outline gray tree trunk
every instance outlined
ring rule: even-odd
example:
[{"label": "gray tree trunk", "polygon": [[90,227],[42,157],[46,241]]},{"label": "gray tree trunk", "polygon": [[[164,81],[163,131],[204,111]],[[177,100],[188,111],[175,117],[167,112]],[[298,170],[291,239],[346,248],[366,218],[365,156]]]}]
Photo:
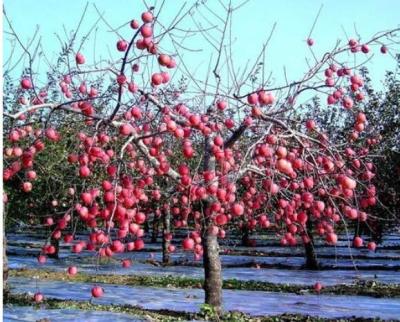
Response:
[{"label": "gray tree trunk", "polygon": [[170,241],[165,239],[166,234],[170,234],[170,219],[171,221],[169,209],[163,214],[163,230],[162,249],[162,253],[163,251],[162,258],[163,264],[169,264],[170,262],[170,254],[168,250],[169,244],[170,246]]},{"label": "gray tree trunk", "polygon": [[317,270],[319,269],[319,265],[316,254],[314,245],[313,234],[313,228],[311,220],[307,220],[307,232],[310,239],[309,243],[304,244],[306,261],[305,262],[305,268],[308,269],[313,270]]},{"label": "gray tree trunk", "polygon": [[319,268],[318,260],[317,259],[314,246],[313,241],[310,241],[310,242],[304,245],[305,249],[305,258],[306,256],[305,268],[312,270],[318,270]]},{"label": "gray tree trunk", "polygon": [[[204,279],[205,303],[213,307],[219,315],[222,311],[222,287],[221,264],[219,252],[219,246],[217,236],[211,235],[208,229],[211,224],[210,219],[205,217],[204,211],[203,214],[202,240],[203,250],[203,263],[205,276]],[[215,162],[215,158],[211,152],[211,137],[207,137],[204,142],[205,156],[204,154],[203,169],[205,171],[215,171],[216,166]],[[202,209],[206,209],[208,207],[210,200],[204,200]]]},{"label": "gray tree trunk", "polygon": [[250,245],[249,240],[249,232],[247,228],[248,227],[244,227],[242,231],[243,232],[242,235],[242,245],[244,246],[248,246]]},{"label": "gray tree trunk", "polygon": [[203,261],[205,276],[204,282],[205,298],[205,303],[214,307],[219,314],[222,310],[222,286],[221,267],[221,263],[219,253],[219,246],[217,236],[212,236],[206,232],[203,238]]}]

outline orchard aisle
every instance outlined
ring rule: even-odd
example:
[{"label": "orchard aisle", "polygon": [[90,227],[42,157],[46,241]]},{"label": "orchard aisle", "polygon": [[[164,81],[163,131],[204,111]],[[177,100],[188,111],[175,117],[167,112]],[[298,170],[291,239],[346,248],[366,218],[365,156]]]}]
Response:
[{"label": "orchard aisle", "polygon": [[[330,269],[315,271],[299,269],[304,261],[301,255],[302,248],[293,248],[292,256],[285,257],[289,248],[277,246],[245,247],[239,246],[221,256],[223,265],[235,265],[239,267],[225,267],[223,271],[223,280],[234,279],[241,281],[267,282],[275,284],[304,286],[304,294],[270,292],[229,289],[223,289],[225,311],[239,310],[252,316],[290,314],[301,314],[327,318],[351,317],[393,319],[400,317],[400,298],[380,298],[350,295],[349,296],[324,294],[318,295],[306,290],[318,280],[325,286],[349,285],[362,281],[373,281],[391,284],[400,284],[400,274],[392,268],[399,260],[399,240],[395,238],[387,239],[388,249],[380,247],[376,253],[351,248],[353,256],[364,256],[369,258],[361,261],[363,270],[352,270],[351,260],[344,258],[332,258],[339,255],[345,256],[349,254],[349,249],[344,247],[330,248],[320,247],[319,252],[329,257],[320,259],[324,263],[334,262],[346,269]],[[203,269],[198,261],[197,266],[193,266],[193,258],[185,252],[175,252],[173,259],[181,262],[181,265],[162,267],[145,262],[150,259],[157,261],[161,259],[160,244],[149,244],[150,251],[133,252],[118,256],[108,263],[96,266],[85,251],[78,255],[67,252],[68,244],[60,243],[60,260],[48,259],[45,267],[38,263],[36,256],[41,246],[41,240],[35,237],[11,235],[8,253],[15,254],[8,256],[10,270],[37,269],[44,268],[48,271],[63,272],[71,265],[78,265],[80,272],[94,276],[98,274],[114,276],[146,276],[150,278],[188,278],[200,280],[203,276]],[[199,288],[168,288],[144,286],[129,286],[106,284],[100,284],[106,292],[102,298],[93,300],[93,303],[139,306],[148,310],[162,310],[167,309],[179,312],[199,312],[203,299],[203,290]],[[87,302],[90,298],[90,293],[93,283],[78,283],[70,279],[66,281],[17,277],[11,277],[10,282],[13,294],[42,292],[47,300],[51,298]],[[6,307],[5,321],[15,321],[15,316],[20,316],[21,321],[31,321],[33,317],[47,317],[54,321],[62,320],[63,315],[69,318],[65,321],[74,321],[74,314],[80,320],[100,322],[113,320],[124,321],[127,317],[123,314],[76,310],[34,310],[30,307]],[[292,269],[244,267],[248,262],[274,265],[291,264]],[[130,268],[121,268],[121,258],[131,258],[135,261]],[[381,264],[385,264],[385,270],[370,269]],[[136,319],[141,322],[142,316],[136,317],[128,314],[128,319]]]},{"label": "orchard aisle", "polygon": [[[396,298],[374,298],[362,296],[316,295],[307,294],[299,295],[287,293],[278,293],[254,291],[223,290],[224,309],[230,311],[240,311],[254,316],[265,315],[275,315],[287,313],[295,313],[330,318],[348,317],[355,316],[365,318],[397,319],[400,315],[400,300]],[[180,312],[198,312],[203,300],[203,291],[199,289],[190,289],[143,287],[130,287],[119,285],[101,285],[105,291],[104,296],[94,300],[94,303],[105,304],[114,304],[140,306],[146,309],[157,310],[167,309]],[[13,293],[36,292],[38,288],[44,292],[47,298],[68,299],[83,301],[89,301],[92,284],[56,281],[47,281],[24,278],[11,278],[10,282],[13,286]]]},{"label": "orchard aisle", "polygon": [[[400,284],[400,273],[390,270],[365,270],[361,271],[349,270],[322,270],[318,271],[285,269],[272,268],[258,269],[251,267],[239,267],[235,268],[224,268],[223,275],[224,280],[235,279],[241,281],[250,281],[304,285],[310,285],[317,281],[323,281],[325,286],[340,284],[350,284],[359,281],[373,281],[384,283],[391,283]],[[119,262],[115,264],[105,264],[98,267],[93,264],[80,264],[79,272],[91,274],[155,276],[159,277],[168,276],[203,279],[203,267],[177,266],[158,267],[150,264],[140,263],[134,263],[130,268],[122,268]],[[44,267],[36,262],[38,261],[35,257],[23,256],[9,256],[9,265],[11,269],[37,269]],[[73,263],[67,260],[55,260],[49,259],[45,268],[47,270],[63,272]]]}]

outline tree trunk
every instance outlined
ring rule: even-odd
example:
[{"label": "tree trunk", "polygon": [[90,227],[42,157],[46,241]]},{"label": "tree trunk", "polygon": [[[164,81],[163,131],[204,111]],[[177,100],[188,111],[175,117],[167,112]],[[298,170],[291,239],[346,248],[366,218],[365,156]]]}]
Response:
[{"label": "tree trunk", "polygon": [[146,234],[149,232],[149,227],[150,229],[149,225],[149,221],[147,220],[146,220],[143,225],[143,228]]},{"label": "tree trunk", "polygon": [[[203,246],[203,263],[205,276],[204,279],[205,303],[213,307],[215,311],[219,316],[222,312],[222,287],[221,262],[219,252],[220,251],[217,236],[210,234],[208,229],[212,225],[210,218],[206,218],[203,210],[202,244]],[[204,153],[203,168],[204,171],[215,171],[215,158],[211,152],[211,138],[206,136],[204,143],[205,155]],[[209,200],[204,200],[203,202],[202,209],[207,209],[209,205]]]},{"label": "tree trunk", "polygon": [[246,246],[246,247],[250,245],[249,236],[249,232],[247,228],[243,228],[242,241],[242,246]]},{"label": "tree trunk", "polygon": [[306,257],[305,268],[312,270],[318,270],[319,268],[319,266],[315,251],[314,244],[312,240],[310,242],[305,244],[304,246],[305,248],[305,255]]},{"label": "tree trunk", "polygon": [[163,215],[163,230],[162,249],[162,253],[163,251],[162,258],[163,264],[169,264],[170,262],[170,254],[168,250],[169,244],[170,246],[170,241],[165,239],[166,235],[170,233],[170,213],[168,209]]},{"label": "tree trunk", "polygon": [[9,294],[8,274],[9,269],[8,265],[8,261],[6,253],[7,241],[5,232],[4,230],[3,243],[3,303],[7,301]]},{"label": "tree trunk", "polygon": [[151,240],[152,243],[156,243],[157,241],[158,236],[159,232],[159,224],[160,218],[155,215],[157,214],[154,214],[152,229],[152,233]]},{"label": "tree trunk", "polygon": [[313,233],[312,229],[313,229],[311,220],[307,220],[307,232],[310,239],[310,242],[304,244],[306,261],[305,264],[305,268],[308,269],[313,270],[317,270],[319,269],[319,265],[316,254],[315,250],[313,237]]},{"label": "tree trunk", "polygon": [[204,281],[205,299],[205,303],[214,307],[217,313],[221,313],[222,309],[222,286],[221,267],[221,263],[219,253],[219,246],[217,236],[212,236],[206,232],[203,235],[203,261],[205,276]]}]

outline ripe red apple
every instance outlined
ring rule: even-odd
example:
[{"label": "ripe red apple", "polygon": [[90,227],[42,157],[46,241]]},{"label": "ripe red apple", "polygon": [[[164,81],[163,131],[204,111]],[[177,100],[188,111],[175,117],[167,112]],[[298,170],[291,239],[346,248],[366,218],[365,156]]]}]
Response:
[{"label": "ripe red apple", "polygon": [[134,131],[133,127],[129,124],[124,124],[119,127],[119,133],[124,136],[128,136],[132,134]]},{"label": "ripe red apple", "polygon": [[350,47],[353,47],[357,46],[358,43],[357,40],[353,39],[350,39],[348,43]]},{"label": "ripe red apple", "polygon": [[250,105],[254,105],[258,103],[258,95],[255,93],[248,95],[247,100]]},{"label": "ripe red apple", "polygon": [[367,44],[363,44],[361,47],[361,51],[366,54],[367,53],[369,52],[369,46]]},{"label": "ripe red apple", "polygon": [[168,83],[169,79],[170,81],[170,76],[168,72],[161,72],[160,74],[162,78],[162,83],[164,84]]},{"label": "ripe red apple", "polygon": [[336,234],[332,232],[333,233],[328,233],[326,237],[326,239],[327,243],[332,245],[336,245],[338,238]]},{"label": "ripe red apple", "polygon": [[220,225],[221,226],[225,225],[228,221],[228,217],[224,214],[220,214],[216,216],[215,219],[216,224]]},{"label": "ripe red apple", "polygon": [[134,19],[134,21],[133,19],[130,23],[130,27],[133,29],[138,29],[139,27],[139,23],[138,21]]},{"label": "ripe red apple", "polygon": [[54,223],[54,221],[52,217],[47,217],[45,220],[45,225],[50,226],[52,226]]},{"label": "ripe red apple", "polygon": [[356,181],[346,176],[346,177],[343,178],[341,184],[343,188],[347,189],[351,189],[351,190],[355,189],[357,184]]},{"label": "ripe red apple", "polygon": [[337,100],[333,95],[329,95],[327,99],[327,104],[330,105],[334,104],[338,101]]},{"label": "ripe red apple", "polygon": [[322,290],[323,286],[320,282],[316,282],[314,285],[314,290],[318,293]]},{"label": "ripe red apple", "polygon": [[218,146],[222,146],[224,142],[223,138],[222,137],[218,135],[219,136],[214,137],[214,141],[213,139],[215,145]]},{"label": "ripe red apple", "polygon": [[353,100],[349,97],[344,97],[342,103],[343,107],[346,109],[350,109],[352,108],[354,103],[353,104]]},{"label": "ripe red apple", "polygon": [[76,60],[76,64],[84,64],[85,62],[85,56],[84,58],[83,54],[79,53],[77,53],[75,58]]},{"label": "ripe red apple", "polygon": [[158,58],[158,60],[159,64],[163,66],[167,66],[169,65],[171,61],[171,57],[170,56],[165,54],[161,54]]},{"label": "ripe red apple", "polygon": [[308,130],[312,130],[315,129],[316,125],[315,121],[311,119],[310,119],[306,121],[306,127]]},{"label": "ripe red apple", "polygon": [[69,266],[67,270],[68,274],[68,275],[72,276],[76,275],[78,271],[76,266],[70,266],[70,268]]},{"label": "ripe red apple", "polygon": [[176,62],[172,57],[171,60],[167,67],[167,68],[171,69],[176,67]]},{"label": "ripe red apple", "polygon": [[67,243],[71,243],[73,240],[73,235],[69,234],[68,234],[64,236],[64,242]]},{"label": "ripe red apple", "polygon": [[256,106],[253,106],[251,109],[251,116],[256,117],[256,118],[261,116],[262,115],[262,111],[260,107]]},{"label": "ripe red apple", "polygon": [[30,182],[25,182],[22,184],[22,188],[24,192],[30,192],[32,189],[32,183]]},{"label": "ripe red apple", "polygon": [[237,203],[232,206],[231,211],[234,216],[239,216],[243,215],[244,211],[244,207],[240,204]]},{"label": "ripe red apple", "polygon": [[79,175],[82,177],[86,177],[90,176],[91,172],[89,168],[88,167],[84,165],[85,166],[81,166],[79,170]]},{"label": "ripe red apple", "polygon": [[135,250],[139,250],[143,249],[145,245],[143,240],[142,239],[138,239],[134,242],[135,248]]},{"label": "ripe red apple", "polygon": [[132,265],[132,261],[129,259],[126,259],[122,260],[122,267],[124,268],[128,268]]},{"label": "ripe red apple", "polygon": [[44,255],[39,255],[38,257],[38,261],[41,265],[42,264],[46,263],[47,259],[48,258]]},{"label": "ripe red apple", "polygon": [[122,85],[126,83],[127,79],[125,75],[121,74],[117,76],[117,83],[120,85]]},{"label": "ripe red apple", "polygon": [[36,293],[35,293],[33,298],[36,303],[41,303],[43,301],[44,297],[42,293],[38,292]]},{"label": "ripe red apple", "polygon": [[222,100],[218,100],[216,104],[217,108],[221,111],[223,111],[227,106],[227,102]]},{"label": "ripe red apple", "polygon": [[183,150],[183,155],[184,153],[185,158],[191,158],[194,154],[194,149],[190,146],[185,146]]},{"label": "ripe red apple", "polygon": [[78,253],[82,252],[82,251],[84,247],[85,246],[81,243],[78,243],[72,246],[72,252],[74,253]]},{"label": "ripe red apple", "polygon": [[142,35],[145,39],[151,37],[153,35],[153,31],[151,26],[149,25],[146,25],[142,26],[142,27],[140,31]]},{"label": "ripe red apple", "polygon": [[93,201],[93,199],[92,194],[88,193],[89,192],[86,192],[82,193],[80,197],[81,197],[82,202],[87,205],[90,205]]},{"label": "ripe red apple", "polygon": [[367,247],[369,247],[367,248],[371,251],[375,251],[376,247],[376,243],[374,242],[369,242]]},{"label": "ripe red apple", "polygon": [[195,243],[193,239],[189,237],[188,237],[184,239],[182,243],[184,251],[185,250],[193,250],[194,248]]},{"label": "ripe red apple", "polygon": [[363,246],[363,239],[360,237],[358,236],[354,238],[353,243],[354,247],[358,248]]},{"label": "ripe red apple", "polygon": [[143,22],[146,23],[151,23],[153,20],[153,14],[150,12],[143,12],[141,16]]},{"label": "ripe red apple", "polygon": [[103,296],[104,292],[103,288],[102,288],[99,286],[94,286],[91,291],[92,296],[96,298]]},{"label": "ripe red apple", "polygon": [[276,164],[276,168],[281,172],[287,174],[291,173],[293,171],[291,163],[288,160],[284,159],[279,159]]},{"label": "ripe red apple", "polygon": [[33,87],[31,80],[28,78],[23,78],[21,81],[21,87],[24,89],[32,89]]},{"label": "ripe red apple", "polygon": [[31,180],[35,180],[37,176],[36,172],[32,170],[29,170],[26,174],[27,179]]},{"label": "ripe red apple", "polygon": [[122,52],[126,51],[126,50],[128,46],[128,42],[125,40],[119,40],[117,43],[117,50]]},{"label": "ripe red apple", "polygon": [[364,113],[360,112],[359,112],[356,117],[356,122],[358,123],[362,123],[366,122],[366,115]]},{"label": "ripe red apple", "polygon": [[152,84],[156,86],[157,86],[161,84],[162,84],[163,80],[163,78],[161,74],[159,73],[154,73],[151,78]]}]

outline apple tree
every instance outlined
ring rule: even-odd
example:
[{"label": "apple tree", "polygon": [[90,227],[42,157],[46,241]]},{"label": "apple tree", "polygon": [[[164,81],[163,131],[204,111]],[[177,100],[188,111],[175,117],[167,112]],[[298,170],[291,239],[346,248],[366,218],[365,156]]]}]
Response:
[{"label": "apple tree", "polygon": [[[189,8],[181,7],[171,22],[160,19],[162,8],[149,7],[137,18],[115,30],[114,55],[109,59],[89,60],[89,48],[84,47],[88,34],[79,42],[75,31],[64,45],[57,59],[53,62],[45,56],[47,73],[34,71],[35,60],[44,58],[36,52],[42,48],[23,44],[7,18],[9,31],[27,62],[18,80],[10,79],[3,112],[5,128],[3,177],[7,193],[4,197],[10,208],[30,198],[42,179],[50,186],[57,185],[57,176],[46,177],[52,163],[57,163],[61,181],[56,198],[63,203],[55,220],[43,223],[51,227],[51,237],[71,243],[71,251],[76,254],[88,249],[95,257],[110,257],[120,253],[139,251],[145,248],[143,226],[155,214],[164,220],[163,240],[166,253],[174,252],[178,246],[203,261],[205,302],[220,311],[222,307],[222,282],[218,240],[226,238],[232,230],[245,226],[251,229],[273,230],[282,245],[311,244],[312,240],[307,230],[311,222],[318,235],[332,246],[337,242],[337,229],[345,229],[348,222],[368,220],[368,214],[359,203],[376,204],[376,190],[371,184],[376,168],[370,155],[370,147],[380,143],[374,136],[368,142],[357,137],[366,131],[367,117],[355,107],[355,102],[365,100],[364,80],[348,59],[349,55],[364,56],[377,51],[385,54],[397,45],[396,30],[382,32],[368,40],[350,39],[317,58],[300,79],[275,86],[266,76],[264,59],[268,38],[252,63],[239,70],[232,53],[232,18],[241,6],[223,5],[216,14],[218,23],[215,28],[208,18],[200,23],[208,4],[202,0]],[[330,135],[313,119],[302,120],[295,113],[302,100],[315,91],[324,98],[323,107],[351,116],[354,128],[345,141]],[[184,52],[196,53],[179,42],[192,34],[203,38],[211,53],[208,66],[199,75],[185,60]],[[174,244],[174,229],[185,229],[188,233],[180,245]],[[43,262],[55,249],[46,242],[38,259]],[[104,289],[95,285],[92,290],[93,297],[102,296]],[[356,236],[353,242],[356,247],[364,246],[363,238]],[[79,239],[74,235],[78,226],[86,237]],[[189,16],[194,27],[186,30]],[[73,276],[78,270],[71,266],[68,271]],[[56,151],[62,144],[62,149],[43,157],[47,151]],[[307,46],[316,46],[309,38]]]}]

